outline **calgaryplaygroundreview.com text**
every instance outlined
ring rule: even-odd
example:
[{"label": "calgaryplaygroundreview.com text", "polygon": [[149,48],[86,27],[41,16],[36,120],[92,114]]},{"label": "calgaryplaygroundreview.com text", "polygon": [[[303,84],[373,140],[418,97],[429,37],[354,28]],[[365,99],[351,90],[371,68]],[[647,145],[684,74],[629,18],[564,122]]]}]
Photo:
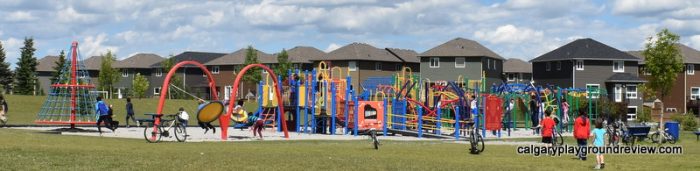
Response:
[{"label": "calgaryplaygroundreview.com text", "polygon": [[682,146],[620,146],[614,147],[610,146],[602,147],[586,146],[588,147],[570,146],[568,145],[552,147],[553,146],[546,146],[531,145],[527,146],[518,146],[516,149],[517,154],[524,155],[531,155],[537,157],[542,155],[559,156],[568,154],[577,155],[581,153],[586,154],[594,154],[599,153],[617,155],[682,155],[684,150]]}]

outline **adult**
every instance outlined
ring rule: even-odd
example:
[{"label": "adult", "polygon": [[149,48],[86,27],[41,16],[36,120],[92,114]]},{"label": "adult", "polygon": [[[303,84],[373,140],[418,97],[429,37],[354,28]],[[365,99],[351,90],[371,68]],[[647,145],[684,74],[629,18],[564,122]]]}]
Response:
[{"label": "adult", "polygon": [[133,105],[130,98],[126,98],[126,106],[125,104],[126,112],[126,127],[129,128],[130,126],[129,121],[130,117],[131,119],[135,124],[136,122],[136,126],[140,126],[140,123],[135,119],[134,114],[135,113],[134,110]]},{"label": "adult", "polygon": [[[198,122],[198,124],[201,128],[205,129],[204,135],[205,134],[209,131],[210,128],[213,132],[214,135],[216,132],[216,130],[214,126],[209,122]],[[198,112],[199,111],[205,106],[209,103],[202,99],[198,99],[199,104],[198,108]]]},{"label": "adult", "polygon": [[586,161],[586,153],[585,149],[587,145],[587,139],[589,138],[590,134],[590,122],[585,111],[586,110],[579,110],[579,116],[575,119],[574,124],[574,137],[577,141],[577,143],[581,152],[578,155],[579,159]]},{"label": "adult", "polygon": [[534,96],[531,96],[531,99],[529,104],[531,116],[531,120],[533,132],[533,134],[538,134],[539,132],[539,104],[537,101],[536,96],[532,95]]},{"label": "adult", "polygon": [[100,126],[103,121],[106,127],[110,129],[112,128],[111,123],[112,122],[109,115],[109,108],[105,102],[103,102],[102,98],[103,97],[99,96],[96,99],[97,101],[95,105],[96,112],[97,116],[97,120],[96,124],[98,129],[98,131],[102,136],[101,126]]}]

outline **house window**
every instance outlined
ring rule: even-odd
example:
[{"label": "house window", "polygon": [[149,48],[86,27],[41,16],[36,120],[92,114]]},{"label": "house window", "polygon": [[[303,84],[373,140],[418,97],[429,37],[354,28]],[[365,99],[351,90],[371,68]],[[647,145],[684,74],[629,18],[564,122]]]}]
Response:
[{"label": "house window", "polygon": [[491,60],[489,59],[487,59],[487,69],[489,69],[490,71],[491,67]]},{"label": "house window", "polygon": [[637,89],[637,85],[627,85],[626,88],[626,98],[629,99],[637,99],[638,97]]},{"label": "house window", "polygon": [[615,102],[622,102],[622,86],[619,84],[615,84],[614,89],[614,98]]},{"label": "house window", "polygon": [[690,99],[692,100],[696,100],[700,98],[700,87],[692,87],[691,90],[691,94]]},{"label": "house window", "polygon": [[357,65],[356,61],[349,61],[348,64],[348,70],[351,71],[356,71],[357,69]]},{"label": "house window", "polygon": [[576,66],[575,64],[576,70],[584,70],[584,61],[582,60],[576,60]]},{"label": "house window", "polygon": [[561,61],[557,61],[557,66],[556,64],[557,71],[560,71],[562,66],[562,62]]},{"label": "house window", "polygon": [[455,58],[455,68],[465,68],[465,58],[463,57],[459,57]]},{"label": "house window", "polygon": [[600,85],[598,84],[586,84],[587,92],[588,92],[590,97],[595,99],[599,98],[600,90]]},{"label": "house window", "polygon": [[122,77],[129,77],[129,74],[128,69],[122,69],[122,74],[121,72]]},{"label": "house window", "polygon": [[212,74],[219,74],[220,70],[220,67],[218,66],[213,66],[212,69]]},{"label": "house window", "polygon": [[624,61],[613,61],[613,72],[624,72]]},{"label": "house window", "polygon": [[430,59],[430,68],[439,68],[440,66],[440,61],[438,57],[433,57],[431,58]]},{"label": "house window", "polygon": [[497,70],[497,60],[493,60],[492,64],[493,62],[493,68],[492,66],[493,70]]},{"label": "house window", "polygon": [[688,75],[694,75],[694,64],[688,64],[686,68],[686,71]]},{"label": "house window", "polygon": [[402,68],[400,67],[403,65],[399,64],[395,64],[395,71],[401,71]]},{"label": "house window", "polygon": [[292,64],[293,68],[295,69],[299,69],[299,64]]},{"label": "house window", "polygon": [[380,62],[375,62],[375,70],[379,70],[378,71],[382,70],[382,63]]},{"label": "house window", "polygon": [[510,81],[515,81],[516,79],[516,75],[517,77],[516,73],[508,73],[508,75],[507,80]]},{"label": "house window", "polygon": [[159,69],[156,69],[155,76],[157,77],[161,77],[163,73],[161,68],[157,68]]},{"label": "house window", "polygon": [[630,120],[636,120],[637,118],[637,106],[628,106],[627,109],[627,119]]},{"label": "house window", "polygon": [[159,95],[161,91],[161,87],[154,87],[153,94],[155,95]]},{"label": "house window", "polygon": [[546,62],[546,71],[551,71],[551,62]]}]

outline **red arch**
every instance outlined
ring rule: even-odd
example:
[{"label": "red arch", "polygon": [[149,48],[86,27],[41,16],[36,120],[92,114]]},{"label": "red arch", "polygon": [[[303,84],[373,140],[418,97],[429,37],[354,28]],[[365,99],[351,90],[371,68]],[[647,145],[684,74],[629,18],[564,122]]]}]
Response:
[{"label": "red arch", "polygon": [[[166,99],[171,77],[174,75],[178,68],[188,64],[197,66],[198,67],[203,70],[203,71],[207,76],[208,81],[212,96],[212,100],[218,100],[218,96],[216,92],[216,84],[214,79],[212,75],[209,70],[205,66],[198,62],[194,61],[182,61],[173,66],[170,70],[166,76],[162,86],[157,110],[156,113],[158,114],[162,114],[163,108],[165,104]],[[160,124],[160,118],[156,118],[155,120],[155,124]]]},{"label": "red arch", "polygon": [[[281,116],[284,114],[283,100],[278,86],[279,86],[278,80],[276,79],[277,77],[272,70],[268,67],[262,64],[251,64],[244,67],[237,75],[234,81],[233,85],[233,89],[229,100],[229,104],[235,104],[234,100],[237,94],[240,80],[246,71],[254,67],[259,67],[267,71],[273,79],[274,86],[275,92],[277,99],[279,105],[278,106],[280,113],[278,114],[282,121],[281,122],[284,133],[285,138],[289,138],[288,130],[287,129],[286,118]],[[229,105],[226,114],[221,116],[219,120],[220,120],[221,130],[221,136],[222,140],[227,140],[227,128],[229,123],[229,119],[228,119],[231,115],[233,111],[233,105]]]}]

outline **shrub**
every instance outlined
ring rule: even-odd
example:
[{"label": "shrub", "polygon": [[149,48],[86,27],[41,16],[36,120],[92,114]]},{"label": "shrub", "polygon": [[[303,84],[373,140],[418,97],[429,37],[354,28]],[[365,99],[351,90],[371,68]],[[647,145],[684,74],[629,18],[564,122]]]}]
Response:
[{"label": "shrub", "polygon": [[647,122],[651,121],[651,108],[646,106],[644,106],[642,112],[637,114],[637,121],[640,122]]},{"label": "shrub", "polygon": [[694,131],[696,130],[698,126],[698,122],[694,114],[690,113],[688,113],[682,118],[684,118],[681,122],[681,126],[684,131]]}]

